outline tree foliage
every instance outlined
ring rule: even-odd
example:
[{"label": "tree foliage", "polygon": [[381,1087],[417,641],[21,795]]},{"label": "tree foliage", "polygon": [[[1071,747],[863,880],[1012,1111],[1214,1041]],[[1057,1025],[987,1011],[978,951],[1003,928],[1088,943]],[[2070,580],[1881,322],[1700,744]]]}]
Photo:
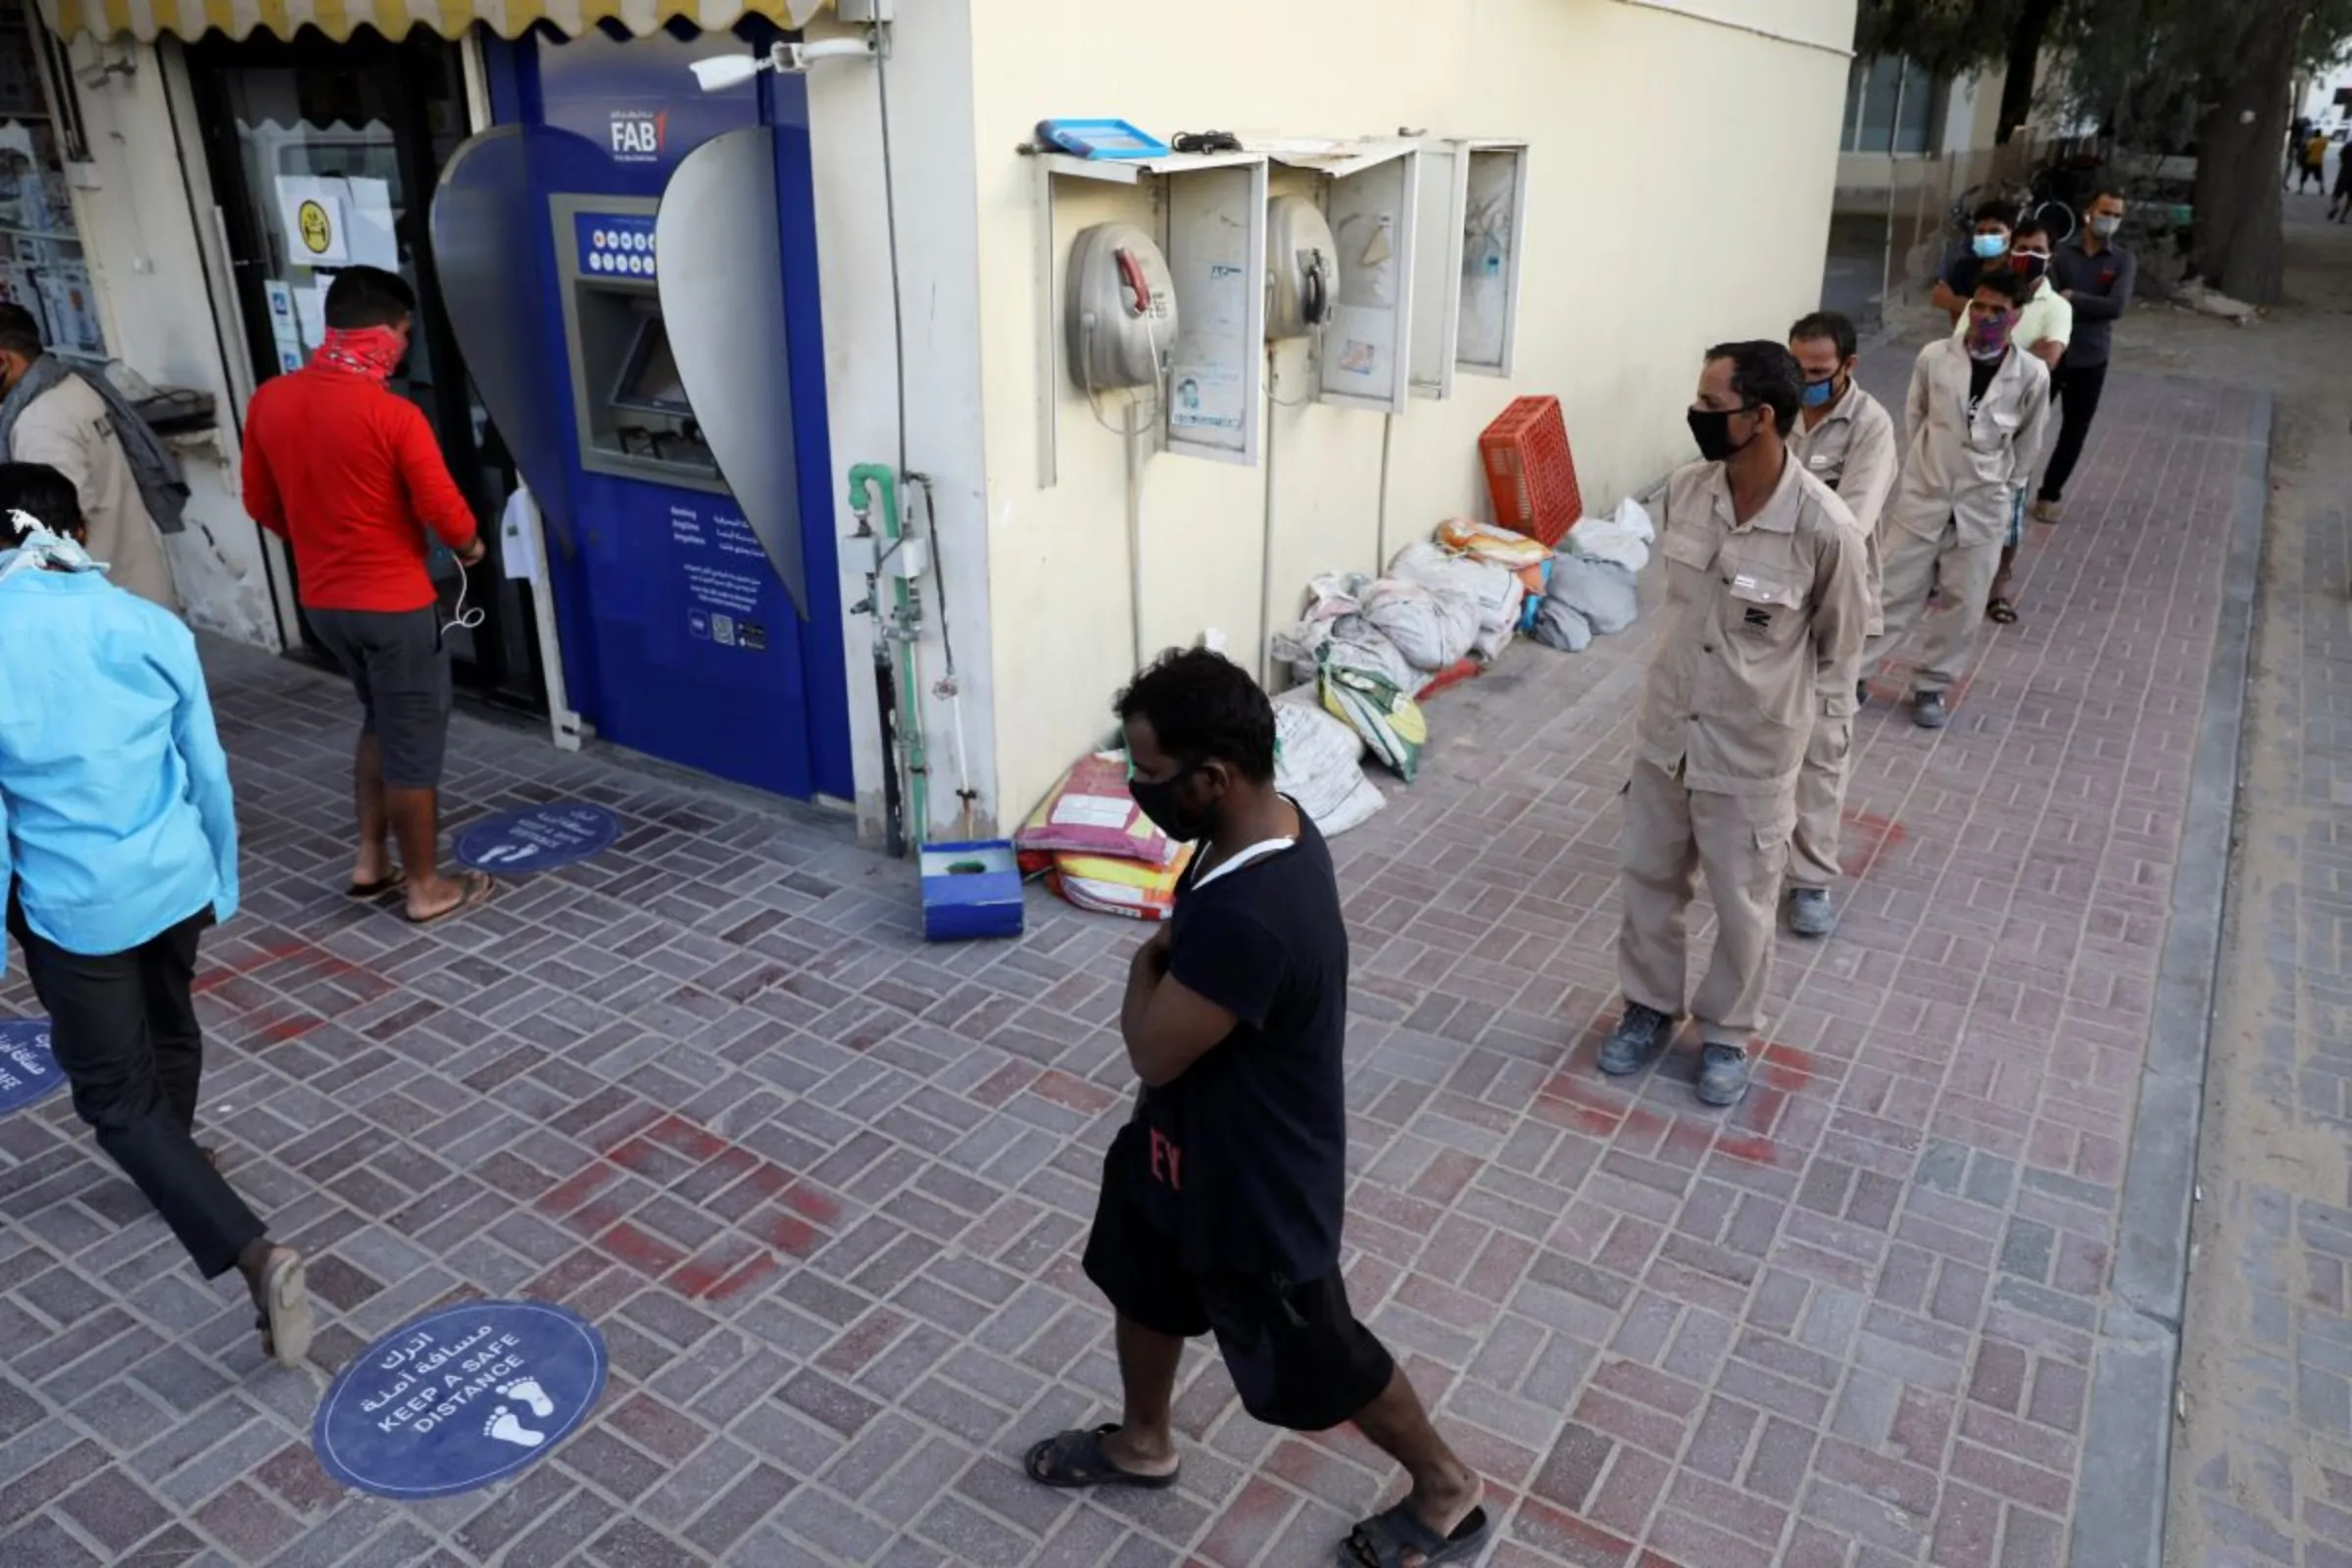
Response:
[{"label": "tree foliage", "polygon": [[[2047,46],[2057,55],[2052,107],[2068,122],[2096,123],[2111,147],[2136,152],[2178,153],[2193,145],[2198,153],[2194,270],[2231,293],[2262,303],[2278,298],[2281,268],[2280,181],[2295,75],[2324,66],[2352,32],[2352,0],[1861,0],[1856,44],[1858,54],[1904,54],[1939,74],[1953,74],[2006,61],[2014,78]],[[2026,101],[2020,84],[2004,96],[2005,111]]]},{"label": "tree foliage", "polygon": [[1855,47],[1858,56],[1902,55],[1938,76],[1959,75],[2005,60],[2026,0],[1860,0]]}]

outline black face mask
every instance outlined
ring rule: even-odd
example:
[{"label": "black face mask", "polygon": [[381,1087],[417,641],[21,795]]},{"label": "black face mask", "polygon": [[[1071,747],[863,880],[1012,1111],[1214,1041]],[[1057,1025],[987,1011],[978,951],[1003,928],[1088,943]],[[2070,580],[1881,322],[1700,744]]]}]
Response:
[{"label": "black face mask", "polygon": [[1168,780],[1153,781],[1132,778],[1127,782],[1131,799],[1150,821],[1174,843],[1198,843],[1210,836],[1215,824],[1215,808],[1189,809],[1179,803],[1176,793],[1184,780],[1200,770],[1197,766],[1180,770]]},{"label": "black face mask", "polygon": [[1750,410],[1727,411],[1692,408],[1686,413],[1689,424],[1703,461],[1724,462],[1735,456],[1755,439],[1754,431],[1745,442],[1733,443],[1729,430],[1729,422],[1735,413],[1744,413]]}]

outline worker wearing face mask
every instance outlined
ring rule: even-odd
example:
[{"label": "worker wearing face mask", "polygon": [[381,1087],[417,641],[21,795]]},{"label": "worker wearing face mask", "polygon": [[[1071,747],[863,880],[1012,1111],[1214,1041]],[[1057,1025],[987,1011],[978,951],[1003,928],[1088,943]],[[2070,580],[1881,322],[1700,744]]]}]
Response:
[{"label": "worker wearing face mask", "polygon": [[2014,212],[2010,206],[1996,201],[1982,204],[1975,215],[1973,232],[1967,243],[1949,252],[1932,294],[1933,302],[1956,322],[1964,314],[1981,269],[2008,257]]},{"label": "worker wearing face mask", "polygon": [[1919,623],[1932,591],[1943,598],[1942,612],[1929,620],[1915,654],[1913,718],[1920,727],[1939,730],[1948,720],[1946,695],[1968,666],[2000,548],[2014,515],[2013,501],[2029,476],[2047,422],[2049,374],[2042,361],[2015,344],[2027,280],[2020,272],[1987,271],[1977,285],[1962,335],[1929,344],[1917,357],[1907,401],[1907,445],[1897,485],[1886,514],[1883,542],[1883,631],[1871,641],[1864,662],[1871,667]]},{"label": "worker wearing face mask", "polygon": [[[1788,435],[1789,452],[1805,471],[1834,490],[1851,513],[1865,545],[1867,590],[1866,631],[1878,633],[1882,571],[1878,525],[1897,473],[1900,444],[1889,412],[1852,379],[1858,365],[1858,337],[1850,319],[1833,313],[1816,313],[1799,319],[1790,329],[1789,349],[1805,378],[1798,416]],[[1800,937],[1823,937],[1835,930],[1838,918],[1829,894],[1840,873],[1838,851],[1851,738],[1851,710],[1840,688],[1820,693],[1799,783],[1784,911],[1789,931]]]},{"label": "worker wearing face mask", "polygon": [[[1622,832],[1621,976],[1627,1006],[1599,1053],[1600,1071],[1616,1077],[1638,1072],[1666,1049],[1688,997],[1700,1028],[1699,1101],[1718,1107],[1739,1102],[1750,1083],[1749,1045],[1759,1024],[1777,900],[1795,812],[1795,789],[1817,710],[1847,718],[1868,612],[1867,552],[1849,510],[1787,447],[1802,398],[1802,375],[1788,349],[1775,342],[1740,342],[1709,350],[1689,421],[1702,458],[1667,480],[1659,541],[1668,564],[1665,618],[1646,676]],[[1718,918],[1714,952],[1694,998],[1688,989],[1687,915],[1702,871]]]},{"label": "worker wearing face mask", "polygon": [[2052,392],[2061,409],[2060,428],[2033,509],[2034,520],[2051,524],[2061,521],[2063,491],[2077,465],[2098,408],[2111,356],[2113,325],[2131,307],[2137,277],[2134,255],[2114,243],[2125,214],[2125,199],[2115,191],[2101,191],[2086,210],[2084,231],[2057,251],[2051,266],[2051,280],[2073,312],[2076,331],[2054,372]]},{"label": "worker wearing face mask", "polygon": [[[2075,309],[2051,277],[2054,235],[2046,221],[2031,216],[2016,224],[2009,258],[2010,268],[2026,285],[2010,336],[2012,346],[2039,361],[2053,375],[2069,347],[2074,331]],[[2024,479],[2010,499],[2010,518],[1984,614],[1998,624],[2011,624],[2019,618],[2011,594],[2013,566],[2022,539],[2027,508]],[[2038,439],[2026,453],[2025,474],[2030,475],[2041,456]],[[1955,341],[1965,335],[1971,327],[1965,318],[1954,330]]]}]

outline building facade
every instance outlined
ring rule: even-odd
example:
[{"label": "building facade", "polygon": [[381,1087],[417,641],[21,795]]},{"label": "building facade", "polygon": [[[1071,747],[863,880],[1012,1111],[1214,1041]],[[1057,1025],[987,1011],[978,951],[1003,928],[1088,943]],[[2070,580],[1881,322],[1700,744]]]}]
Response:
[{"label": "building facade", "polygon": [[[1477,433],[1517,394],[1560,396],[1590,501],[1639,490],[1688,453],[1681,415],[1707,343],[1778,334],[1816,300],[1838,163],[1853,0],[1207,0],[1162,24],[1116,30],[1082,0],[45,0],[22,17],[32,92],[17,118],[0,59],[0,172],[20,121],[39,171],[33,261],[0,282],[55,301],[53,339],[216,400],[213,428],[177,437],[195,495],[172,557],[193,620],[226,636],[298,654],[305,642],[292,564],[237,505],[241,412],[255,385],[308,357],[332,270],[363,262],[402,270],[421,298],[416,345],[400,386],[425,409],[505,559],[470,586],[489,619],[458,644],[464,682],[488,701],[576,713],[594,736],[786,795],[842,802],[878,833],[893,794],[883,712],[923,739],[932,834],[1007,829],[1109,724],[1109,702],[1143,651],[1208,638],[1252,661],[1316,572],[1370,568],[1446,516],[1485,512]],[[1072,252],[1101,224],[1129,224],[1164,250],[1178,322],[1151,389],[1104,389],[1072,355]],[[1344,264],[1320,333],[1264,345],[1259,250],[1305,207],[1322,216]],[[1109,112],[1154,133],[1235,131],[1242,149],[1109,167],[1032,151],[1042,120]],[[860,464],[900,476],[916,550],[876,549],[846,481]],[[904,584],[918,612],[878,639]]]}]

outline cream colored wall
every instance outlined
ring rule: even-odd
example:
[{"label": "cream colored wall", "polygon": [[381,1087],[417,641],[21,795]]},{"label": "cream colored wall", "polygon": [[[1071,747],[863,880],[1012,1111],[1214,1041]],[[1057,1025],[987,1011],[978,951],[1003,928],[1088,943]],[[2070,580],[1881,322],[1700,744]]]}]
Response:
[{"label": "cream colored wall", "polygon": [[[1039,487],[1036,335],[1059,326],[1037,318],[1032,165],[1013,153],[1042,116],[1114,112],[1159,133],[1211,127],[1303,135],[1432,133],[1522,137],[1534,144],[1515,383],[1461,375],[1448,403],[1417,402],[1393,429],[1388,485],[1391,550],[1450,514],[1488,513],[1475,456],[1478,433],[1514,394],[1543,390],[1562,397],[1588,505],[1603,509],[1691,455],[1683,417],[1705,345],[1732,337],[1776,337],[1817,299],[1832,197],[1853,0],[1656,4],[1596,0],[1200,0],[1130,46],[1091,0],[996,0],[974,37],[975,121],[997,774],[1006,815],[1024,811],[1071,759],[1109,729],[1108,702],[1131,668],[1121,441],[1097,425],[1082,395],[1060,392],[1057,485]],[[1145,480],[1146,644],[1158,649],[1217,628],[1246,661],[1257,651],[1265,469],[1154,456]],[[1383,418],[1352,410],[1274,407],[1265,422],[1276,473],[1275,577],[1287,612],[1313,572],[1377,564]],[[1056,196],[1056,254],[1088,223],[1148,215],[1142,196],[1064,179]],[[1283,398],[1302,393],[1302,347],[1282,352]],[[920,25],[923,3],[902,5],[900,26]]]},{"label": "cream colored wall", "polygon": [[[184,531],[166,541],[189,620],[198,626],[274,650],[280,642],[259,530],[244,514],[239,496],[236,408],[242,395],[224,366],[206,279],[201,244],[198,214],[210,215],[200,152],[189,146],[193,191],[176,159],[167,81],[175,78],[178,61],[154,45],[108,45],[105,59],[130,62],[134,70],[77,89],[91,157],[77,176],[72,199],[111,354],[154,383],[199,389],[217,398],[216,427],[210,436],[176,443],[191,491]],[[77,70],[100,60],[99,46],[79,35],[69,46]]]}]

